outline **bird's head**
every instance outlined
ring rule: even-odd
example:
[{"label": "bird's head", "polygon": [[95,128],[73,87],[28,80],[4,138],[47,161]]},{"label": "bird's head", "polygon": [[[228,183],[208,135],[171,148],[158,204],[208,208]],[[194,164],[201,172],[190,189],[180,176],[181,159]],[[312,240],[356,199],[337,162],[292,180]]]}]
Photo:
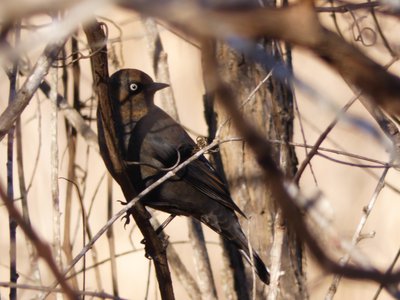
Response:
[{"label": "bird's head", "polygon": [[134,69],[121,69],[112,75],[109,80],[109,87],[111,99],[114,103],[121,107],[122,114],[126,113],[130,115],[131,118],[138,119],[147,113],[150,107],[154,106],[154,96],[155,92],[169,86],[167,84],[154,82],[150,76],[140,70]]}]

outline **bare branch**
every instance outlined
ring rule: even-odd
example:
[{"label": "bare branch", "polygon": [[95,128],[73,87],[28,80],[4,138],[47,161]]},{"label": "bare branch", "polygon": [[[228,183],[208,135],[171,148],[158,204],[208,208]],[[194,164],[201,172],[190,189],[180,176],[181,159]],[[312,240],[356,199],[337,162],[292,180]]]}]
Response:
[{"label": "bare branch", "polygon": [[[131,200],[137,193],[128,178],[121,154],[117,144],[118,139],[114,121],[114,113],[109,97],[107,51],[105,44],[106,37],[100,24],[93,20],[92,23],[84,26],[85,33],[92,51],[97,54],[91,56],[94,83],[99,101],[98,108],[98,127],[100,144],[102,147],[100,151],[108,169],[111,174],[121,187],[127,202]],[[159,286],[159,289],[163,299],[174,299],[173,287],[164,246],[149,222],[149,214],[141,203],[137,203],[135,207],[127,205],[130,209],[128,216],[132,215],[146,240],[146,250],[153,259]]]},{"label": "bare branch", "polygon": [[[184,32],[198,38],[219,38],[226,39],[235,36],[250,38],[265,37],[283,40],[310,50],[334,68],[342,77],[355,85],[371,97],[375,103],[382,106],[389,111],[400,112],[400,101],[398,93],[400,86],[400,79],[388,72],[381,66],[373,61],[358,49],[321,25],[311,1],[303,1],[281,8],[249,8],[244,10],[210,9],[193,2],[170,1],[166,3],[162,1],[145,1],[138,0],[122,2],[125,7],[132,8],[139,12],[159,18]],[[302,18],[298,18],[300,14]]]},{"label": "bare branch", "polygon": [[238,130],[243,136],[253,151],[259,164],[263,169],[265,178],[265,182],[270,188],[273,196],[281,208],[286,219],[290,223],[290,227],[297,232],[298,236],[302,238],[320,264],[328,270],[351,278],[369,279],[388,284],[396,282],[400,279],[400,271],[390,274],[383,273],[371,267],[367,268],[363,265],[361,267],[349,266],[342,266],[329,257],[307,227],[305,223],[298,204],[296,200],[298,188],[293,184],[287,182],[271,157],[271,145],[259,134],[257,130],[247,122],[234,104],[235,96],[232,92],[221,80],[215,69],[217,65],[215,58],[206,46],[204,48],[209,83],[215,90],[219,97],[220,102],[223,106],[230,114]]},{"label": "bare branch", "polygon": [[[384,185],[385,178],[388,172],[389,168],[385,168],[381,176],[373,194],[368,205],[364,207],[361,219],[352,238],[352,246],[354,247],[359,241],[362,234],[362,231],[371,212],[382,189],[383,189]],[[333,299],[342,276],[338,274],[334,276],[334,278],[329,288],[327,295],[325,296],[325,300],[329,300]],[[340,264],[344,265],[348,264],[351,258],[352,252],[348,252],[340,261]]]},{"label": "bare branch", "polygon": [[18,211],[15,207],[12,201],[8,198],[4,192],[2,185],[0,183],[0,197],[3,201],[9,213],[16,221],[21,228],[24,233],[32,242],[34,244],[39,257],[43,258],[46,263],[49,267],[51,271],[56,278],[57,282],[61,285],[64,291],[67,295],[69,299],[77,299],[77,295],[75,291],[70,287],[59,270],[56,263],[53,258],[50,246],[42,240],[32,228],[30,225],[26,224],[22,217]]},{"label": "bare branch", "polygon": [[5,135],[28,104],[36,90],[37,90],[59,52],[62,48],[66,41],[66,37],[62,36],[57,40],[47,45],[43,53],[39,58],[33,69],[16,95],[15,100],[11,106],[10,104],[0,116],[0,142],[4,137]]}]

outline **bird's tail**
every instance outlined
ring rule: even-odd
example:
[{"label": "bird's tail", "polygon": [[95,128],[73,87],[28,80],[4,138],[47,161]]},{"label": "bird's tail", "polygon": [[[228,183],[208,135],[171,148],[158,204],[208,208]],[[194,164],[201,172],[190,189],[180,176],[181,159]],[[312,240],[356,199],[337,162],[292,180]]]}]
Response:
[{"label": "bird's tail", "polygon": [[241,228],[237,218],[234,212],[223,208],[222,210],[218,211],[213,210],[213,214],[210,213],[211,216],[217,216],[217,222],[211,218],[201,218],[200,220],[212,229],[222,235],[226,239],[232,242],[240,251],[246,259],[253,267],[261,280],[268,285],[270,282],[270,277],[269,270],[261,259],[256,251],[252,251],[252,259],[250,259],[249,243],[244,233]]},{"label": "bird's tail", "polygon": [[264,263],[259,256],[258,253],[253,250],[252,252],[253,256],[253,260],[250,259],[249,251],[247,245],[245,249],[240,249],[240,250],[247,261],[252,265],[261,281],[262,281],[266,284],[269,285],[270,281],[270,274],[268,269],[265,265]]},{"label": "bird's tail", "polygon": [[238,246],[238,247],[240,251],[248,262],[250,263],[255,270],[258,275],[258,276],[264,283],[268,285],[270,282],[270,274],[268,269],[256,251],[252,249],[252,255],[253,259],[251,261],[250,256],[249,244],[246,237],[241,229],[239,229],[240,233],[238,232],[237,231],[236,238],[231,240]]}]

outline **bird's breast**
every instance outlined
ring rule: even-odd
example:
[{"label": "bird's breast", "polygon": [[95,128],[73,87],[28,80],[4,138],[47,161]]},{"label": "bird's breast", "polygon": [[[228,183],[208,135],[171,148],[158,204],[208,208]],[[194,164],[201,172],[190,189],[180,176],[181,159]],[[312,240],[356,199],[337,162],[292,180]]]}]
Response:
[{"label": "bird's breast", "polygon": [[120,109],[120,113],[123,129],[123,137],[124,151],[128,151],[129,144],[133,133],[137,123],[148,113],[148,109],[146,105],[142,105],[142,102],[138,102],[133,100],[127,101],[121,104]]}]

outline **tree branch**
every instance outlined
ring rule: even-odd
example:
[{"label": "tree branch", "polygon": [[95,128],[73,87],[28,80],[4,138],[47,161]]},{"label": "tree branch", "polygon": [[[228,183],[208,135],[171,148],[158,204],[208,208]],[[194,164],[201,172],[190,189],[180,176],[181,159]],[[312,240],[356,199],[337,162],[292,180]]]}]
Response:
[{"label": "tree branch", "polygon": [[235,36],[250,38],[264,37],[278,39],[309,49],[338,72],[342,77],[358,87],[365,93],[369,95],[376,104],[383,106],[386,110],[400,113],[400,99],[398,91],[400,90],[400,79],[387,71],[380,65],[373,61],[357,48],[324,27],[320,23],[312,1],[301,1],[295,4],[280,8],[217,9],[211,9],[191,1],[184,2],[178,1],[166,1],[155,0],[149,1],[138,0],[134,1],[122,1],[122,5],[148,15],[158,18],[195,38],[218,38],[226,39]]},{"label": "tree branch", "polygon": [[[114,125],[114,113],[110,102],[108,88],[108,70],[107,59],[106,38],[100,24],[95,21],[83,27],[88,40],[91,50],[95,54],[91,56],[94,84],[99,101],[98,108],[98,123],[104,134],[103,137],[100,133],[99,138],[105,139],[103,144],[101,141],[100,145],[106,144],[106,149],[101,147],[100,150],[110,172],[120,185],[128,203],[137,193],[130,182],[124,166],[120,152],[118,148],[116,131]],[[134,201],[132,205],[126,205],[131,208],[130,212],[142,233],[146,241],[146,252],[153,258],[160,292],[163,299],[174,299],[173,288],[164,245],[155,232],[149,221],[149,214],[141,203]]]},{"label": "tree branch", "polygon": [[8,131],[13,125],[18,117],[23,111],[42,82],[53,62],[56,59],[59,52],[62,48],[66,41],[66,37],[63,36],[56,41],[49,43],[42,54],[37,61],[34,67],[20,89],[17,93],[14,102],[8,106],[4,112],[0,116],[0,142]]}]

